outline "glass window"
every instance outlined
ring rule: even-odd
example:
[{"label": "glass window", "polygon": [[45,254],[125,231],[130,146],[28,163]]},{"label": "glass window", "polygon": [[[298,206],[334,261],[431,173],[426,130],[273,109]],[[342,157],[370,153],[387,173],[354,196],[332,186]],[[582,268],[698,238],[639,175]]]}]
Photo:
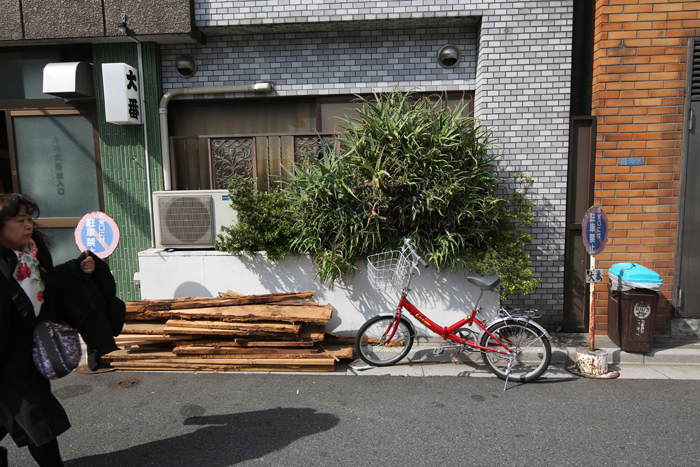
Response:
[{"label": "glass window", "polygon": [[81,217],[86,213],[99,210],[99,204],[92,120],[88,114],[69,115],[14,116],[13,120],[20,191],[34,198],[40,207],[42,217]]},{"label": "glass window", "polygon": [[321,109],[322,131],[325,132],[333,132],[342,131],[343,126],[342,122],[342,118],[345,117],[353,118],[356,114],[356,109],[363,107],[361,102],[346,102],[321,102]]},{"label": "glass window", "polygon": [[244,135],[261,134],[284,134],[306,132],[312,131],[316,124],[315,104],[311,102],[265,102],[261,101],[249,102],[228,101],[214,105],[206,104],[198,104],[180,105],[173,103],[169,113],[172,127],[171,134],[187,136],[202,135],[227,135],[240,134]]},{"label": "glass window", "polygon": [[41,231],[45,233],[51,240],[52,244],[50,250],[54,265],[61,264],[69,260],[77,258],[80,254],[80,251],[76,245],[74,228],[42,228]]},{"label": "glass window", "polygon": [[[343,131],[342,119],[346,117],[354,118],[355,110],[361,108],[362,103],[357,101],[357,98],[353,96],[347,96],[344,100],[332,99],[326,100],[322,100],[320,104],[322,129],[324,133]],[[448,107],[453,108],[465,102],[469,102],[472,98],[472,93],[461,93],[452,92],[448,93],[418,94],[415,96],[420,99],[427,94],[432,100],[436,100],[440,97],[446,99]],[[464,108],[463,116],[468,116],[472,113],[471,103]],[[371,100],[371,96],[366,97]]]},{"label": "glass window", "polygon": [[62,61],[60,50],[34,50],[18,52],[0,53],[0,67],[3,71],[3,84],[0,88],[0,100],[17,99],[57,99],[57,97],[43,93],[43,68],[49,63]]},{"label": "glass window", "polygon": [[[11,165],[10,160],[8,139],[6,131],[0,131],[0,193],[5,193],[12,192],[12,186]],[[5,112],[0,112],[0,127],[5,130],[6,127]]]}]

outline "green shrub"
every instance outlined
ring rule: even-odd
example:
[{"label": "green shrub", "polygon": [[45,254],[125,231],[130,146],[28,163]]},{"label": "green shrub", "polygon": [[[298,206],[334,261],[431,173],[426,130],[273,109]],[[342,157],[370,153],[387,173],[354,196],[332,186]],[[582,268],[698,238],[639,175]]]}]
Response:
[{"label": "green shrub", "polygon": [[235,175],[228,185],[232,208],[237,211],[237,223],[232,226],[224,227],[216,240],[216,249],[236,254],[243,251],[253,254],[259,251],[265,251],[270,259],[279,260],[289,252],[291,242],[293,238],[293,219],[290,209],[290,204],[285,192],[278,190],[274,190],[269,192],[257,190],[254,180]]},{"label": "green shrub", "polygon": [[362,100],[363,108],[353,117],[342,120],[345,132],[338,135],[341,150],[339,154],[329,153],[321,160],[310,159],[297,166],[289,181],[288,194],[293,207],[295,223],[292,247],[298,252],[311,253],[318,269],[317,276],[322,283],[331,284],[345,274],[356,270],[355,263],[370,254],[400,247],[401,237],[410,237],[416,248],[439,269],[462,265],[481,274],[493,272],[500,275],[504,286],[503,293],[528,292],[537,289],[538,280],[533,279],[524,247],[531,239],[526,229],[532,225],[531,205],[517,189],[518,179],[506,179],[500,176],[495,161],[498,155],[491,141],[491,134],[475,119],[463,116],[467,103],[451,108],[441,99],[434,101],[407,93],[376,94],[374,101]]}]

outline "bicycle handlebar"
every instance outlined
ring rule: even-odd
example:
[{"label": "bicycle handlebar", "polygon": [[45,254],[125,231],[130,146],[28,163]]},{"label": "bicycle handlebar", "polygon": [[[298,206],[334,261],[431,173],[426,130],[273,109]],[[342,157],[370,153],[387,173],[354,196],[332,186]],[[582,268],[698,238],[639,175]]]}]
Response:
[{"label": "bicycle handlebar", "polygon": [[429,264],[420,256],[417,253],[411,244],[411,240],[408,238],[404,238],[404,244],[409,251],[415,257],[416,261],[426,268],[428,268]]}]

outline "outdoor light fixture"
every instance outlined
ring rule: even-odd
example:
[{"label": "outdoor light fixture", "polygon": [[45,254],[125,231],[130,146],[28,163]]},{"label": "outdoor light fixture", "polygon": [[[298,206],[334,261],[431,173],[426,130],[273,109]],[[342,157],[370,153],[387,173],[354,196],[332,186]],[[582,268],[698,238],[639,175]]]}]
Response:
[{"label": "outdoor light fixture", "polygon": [[444,68],[452,68],[456,67],[459,62],[460,58],[460,51],[456,46],[448,44],[442,47],[439,51],[437,55],[438,63]]},{"label": "outdoor light fixture", "polygon": [[121,21],[117,23],[117,27],[120,33],[122,34],[126,34],[127,33],[126,14],[121,12],[120,17],[121,17]]},{"label": "outdoor light fixture", "polygon": [[197,63],[195,59],[190,55],[181,55],[176,58],[175,68],[177,72],[181,77],[185,78],[189,78],[195,75],[197,71]]}]

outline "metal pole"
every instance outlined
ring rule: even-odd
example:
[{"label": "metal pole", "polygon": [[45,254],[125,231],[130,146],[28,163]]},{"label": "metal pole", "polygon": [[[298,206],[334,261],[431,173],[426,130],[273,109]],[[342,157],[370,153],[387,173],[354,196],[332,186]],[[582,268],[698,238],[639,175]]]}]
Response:
[{"label": "metal pole", "polygon": [[[141,42],[137,42],[138,73],[141,80],[140,87],[140,99],[144,108],[141,109],[143,113],[142,122],[143,120],[144,142],[145,170],[147,185],[146,189],[147,193],[147,201],[149,220],[149,225],[153,227],[153,216],[152,185],[150,171],[150,161],[147,118],[144,111],[146,105],[144,88],[145,76],[144,78]],[[154,228],[150,228],[150,234],[151,248],[155,247],[155,232]]]},{"label": "metal pole", "polygon": [[[595,283],[590,281],[589,286],[590,313],[589,320],[589,351],[593,352],[595,348],[595,290],[594,292]],[[590,255],[590,270],[595,269],[595,257]]]}]

